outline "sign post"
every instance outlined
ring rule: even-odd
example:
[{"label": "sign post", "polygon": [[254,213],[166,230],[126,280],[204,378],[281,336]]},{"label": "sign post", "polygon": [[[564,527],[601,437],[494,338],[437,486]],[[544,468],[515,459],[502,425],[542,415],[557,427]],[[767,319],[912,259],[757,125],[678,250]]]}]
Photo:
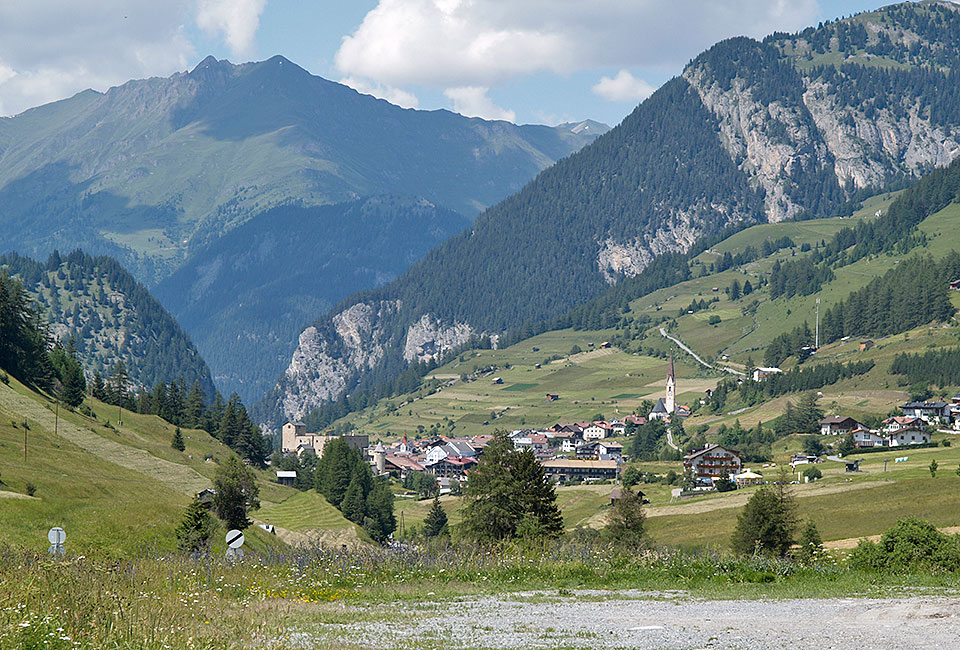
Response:
[{"label": "sign post", "polygon": [[56,557],[63,557],[65,554],[64,544],[66,537],[64,529],[60,527],[53,527],[48,532],[48,540],[51,545],[48,550],[50,555]]},{"label": "sign post", "polygon": [[244,550],[241,548],[245,541],[244,536],[242,531],[236,529],[232,529],[226,534],[225,539],[228,549],[226,553],[227,560],[241,560],[244,556]]}]

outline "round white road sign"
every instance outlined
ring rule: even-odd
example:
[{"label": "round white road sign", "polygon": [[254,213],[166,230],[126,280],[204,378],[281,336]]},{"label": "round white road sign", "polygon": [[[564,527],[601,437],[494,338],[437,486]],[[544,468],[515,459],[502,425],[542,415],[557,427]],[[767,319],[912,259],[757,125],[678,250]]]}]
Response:
[{"label": "round white road sign", "polygon": [[49,530],[48,535],[48,540],[51,545],[62,545],[65,541],[66,537],[64,529],[60,527],[54,527]]},{"label": "round white road sign", "polygon": [[244,536],[241,530],[232,529],[228,532],[225,537],[228,547],[234,549],[240,548],[244,542]]}]

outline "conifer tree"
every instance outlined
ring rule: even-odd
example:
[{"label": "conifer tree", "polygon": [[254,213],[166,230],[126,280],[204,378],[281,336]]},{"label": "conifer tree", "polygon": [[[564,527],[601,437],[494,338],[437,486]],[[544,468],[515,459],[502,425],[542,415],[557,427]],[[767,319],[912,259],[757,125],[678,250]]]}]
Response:
[{"label": "conifer tree", "polygon": [[440,503],[438,494],[434,496],[432,507],[424,521],[424,525],[423,534],[428,538],[433,538],[444,535],[449,536],[448,521],[447,516]]},{"label": "conifer tree", "polygon": [[737,525],[732,538],[732,547],[735,552],[746,555],[750,555],[760,553],[780,557],[785,556],[794,542],[793,537],[797,525],[796,506],[792,496],[786,491],[786,476],[782,474],[775,487],[764,486],[751,497],[738,517]]},{"label": "conifer tree", "polygon": [[172,448],[176,450],[181,452],[185,451],[185,442],[182,435],[181,430],[179,426],[177,426],[174,433],[171,444]]},{"label": "conifer tree", "polygon": [[209,549],[210,543],[216,524],[212,517],[196,496],[193,501],[187,506],[182,520],[176,531],[179,551],[189,553],[204,553]]},{"label": "conifer tree", "polygon": [[340,505],[341,512],[345,518],[356,523],[362,523],[365,512],[365,501],[363,492],[358,475],[354,475],[345,493],[342,501]]},{"label": "conifer tree", "polygon": [[645,515],[643,511],[643,500],[640,492],[634,492],[628,487],[622,487],[619,498],[614,501],[607,515],[606,524],[603,532],[608,539],[622,547],[640,547],[646,542],[645,523]]}]

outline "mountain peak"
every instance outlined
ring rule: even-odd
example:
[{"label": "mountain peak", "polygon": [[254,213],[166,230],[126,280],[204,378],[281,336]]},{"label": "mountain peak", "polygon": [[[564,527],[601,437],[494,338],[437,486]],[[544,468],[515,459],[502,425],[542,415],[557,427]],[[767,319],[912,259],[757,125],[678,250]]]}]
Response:
[{"label": "mountain peak", "polygon": [[191,74],[196,73],[197,71],[218,65],[220,62],[213,55],[209,55],[199,62],[191,72]]}]

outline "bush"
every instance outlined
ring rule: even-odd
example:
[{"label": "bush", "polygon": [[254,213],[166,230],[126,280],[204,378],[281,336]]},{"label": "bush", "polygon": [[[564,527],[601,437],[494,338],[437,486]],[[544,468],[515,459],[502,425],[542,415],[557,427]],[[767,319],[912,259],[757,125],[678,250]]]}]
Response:
[{"label": "bush", "polygon": [[714,481],[714,485],[718,492],[727,492],[736,490],[736,484],[732,481],[728,479],[722,478]]},{"label": "bush", "polygon": [[932,524],[918,518],[910,517],[899,520],[895,526],[884,532],[879,542],[873,543],[863,540],[849,556],[850,567],[893,573],[921,570],[926,571],[955,572],[960,570],[960,537],[947,535],[941,532]]},{"label": "bush", "polygon": [[31,482],[27,482],[25,488],[28,496],[35,496],[37,490],[37,486]]},{"label": "bush", "polygon": [[9,385],[9,377],[7,373],[3,371],[0,371],[0,382],[1,382],[6,385]]},{"label": "bush", "polygon": [[822,473],[819,468],[811,467],[803,472],[803,475],[811,481],[817,480],[822,478]]}]

